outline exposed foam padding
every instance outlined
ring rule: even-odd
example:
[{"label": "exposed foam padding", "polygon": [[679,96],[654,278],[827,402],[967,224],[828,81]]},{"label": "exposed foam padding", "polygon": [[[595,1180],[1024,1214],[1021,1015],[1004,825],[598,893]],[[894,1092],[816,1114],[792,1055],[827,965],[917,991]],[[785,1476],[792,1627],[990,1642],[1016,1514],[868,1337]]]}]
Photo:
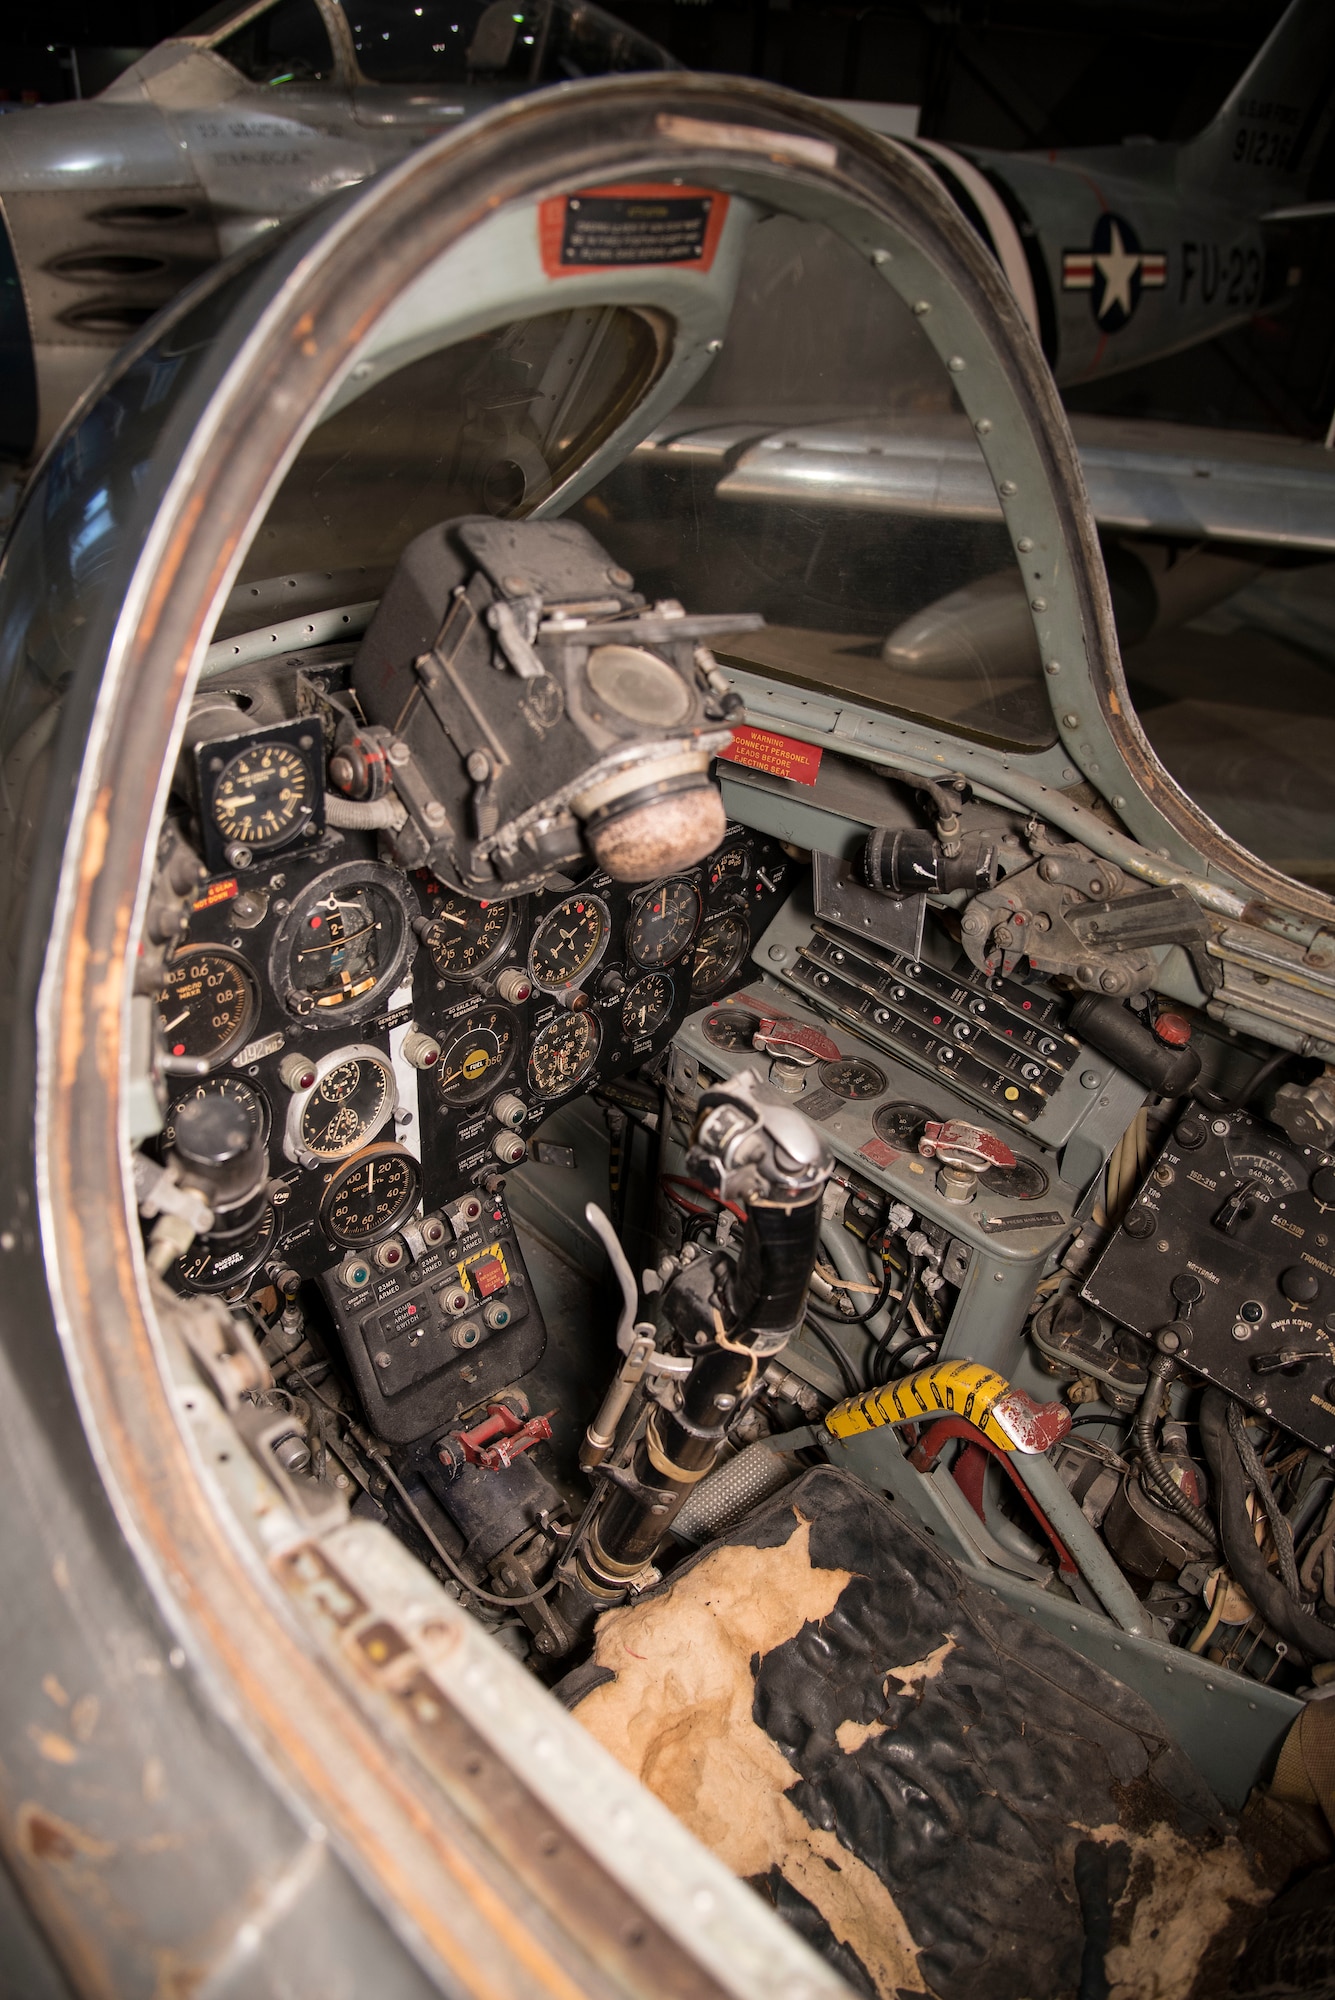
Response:
[{"label": "exposed foam padding", "polygon": [[884,2000],[921,1992],[946,2000],[1047,2000],[1080,1992],[1124,2000],[1181,2000],[1226,1986],[1227,1969],[1268,1895],[1260,1863],[1142,1698],[963,1578],[907,1518],[847,1474],[823,1467],[807,1473],[651,1593],[600,1620],[592,1673],[570,1692],[581,1721],[735,1871],[753,1882],[861,1991]]}]

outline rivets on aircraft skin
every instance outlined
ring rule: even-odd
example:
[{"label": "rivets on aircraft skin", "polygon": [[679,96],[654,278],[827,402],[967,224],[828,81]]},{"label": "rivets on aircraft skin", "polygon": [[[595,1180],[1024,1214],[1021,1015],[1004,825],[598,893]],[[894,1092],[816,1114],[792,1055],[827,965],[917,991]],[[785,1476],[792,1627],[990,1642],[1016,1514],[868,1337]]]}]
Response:
[{"label": "rivets on aircraft skin", "polygon": [[1004,480],[1000,482],[999,489],[1000,494],[1005,497],[1012,497],[1017,493],[1018,488],[1015,482],[1010,480]]},{"label": "rivets on aircraft skin", "polygon": [[988,435],[991,431],[993,427],[992,420],[984,417],[977,420],[975,424],[975,429],[978,434],[984,436]]},{"label": "rivets on aircraft skin", "polygon": [[950,371],[956,373],[964,372],[966,365],[966,361],[962,356],[954,355],[948,358],[947,366]]},{"label": "rivets on aircraft skin", "polygon": [[706,351],[711,354],[717,354],[721,352],[724,344],[721,338],[716,338],[706,342]]},{"label": "rivets on aircraft skin", "polygon": [[871,252],[871,262],[878,266],[883,266],[892,260],[892,253],[882,247]]},{"label": "rivets on aircraft skin", "polygon": [[1027,554],[1031,552],[1034,546],[1033,540],[1029,537],[1023,535],[1017,542],[1016,546],[1018,551],[1023,554]]},{"label": "rivets on aircraft skin", "polygon": [[1076,730],[1079,726],[1079,718],[1077,714],[1073,713],[1067,713],[1062,718],[1062,726],[1070,730]]},{"label": "rivets on aircraft skin", "polygon": [[915,315],[920,317],[928,314],[931,310],[931,302],[924,300],[919,300],[914,302],[912,310]]},{"label": "rivets on aircraft skin", "polygon": [[1036,597],[1031,600],[1031,609],[1036,612],[1044,612],[1047,608],[1047,600],[1041,597]]},{"label": "rivets on aircraft skin", "polygon": [[1051,660],[1046,663],[1046,671],[1048,675],[1053,676],[1061,672],[1061,663],[1056,660]]}]

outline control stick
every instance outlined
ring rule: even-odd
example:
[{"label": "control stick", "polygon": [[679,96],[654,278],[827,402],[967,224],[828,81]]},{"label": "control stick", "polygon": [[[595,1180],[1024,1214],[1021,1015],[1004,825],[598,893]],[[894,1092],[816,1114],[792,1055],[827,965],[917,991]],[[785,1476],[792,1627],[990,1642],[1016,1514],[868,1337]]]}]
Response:
[{"label": "control stick", "polygon": [[665,1384],[626,1469],[604,1462],[599,1468],[604,1490],[596,1499],[560,1604],[570,1624],[583,1625],[592,1611],[618,1601],[652,1561],[687,1496],[715,1463],[731,1414],[767,1360],[781,1350],[801,1325],[818,1246],[822,1197],[834,1163],[821,1135],[795,1108],[764,1100],[755,1071],[747,1070],[704,1093],[685,1170],[722,1200],[745,1207],[740,1255],[698,1259],[678,1273],[663,1292],[663,1313],[691,1361],[679,1389]]}]

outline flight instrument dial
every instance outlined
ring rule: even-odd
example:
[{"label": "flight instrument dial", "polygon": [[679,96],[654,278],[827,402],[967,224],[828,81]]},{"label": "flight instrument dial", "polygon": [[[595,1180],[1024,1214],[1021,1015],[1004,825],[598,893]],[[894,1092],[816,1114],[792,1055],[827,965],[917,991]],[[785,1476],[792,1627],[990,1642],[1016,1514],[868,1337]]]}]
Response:
[{"label": "flight instrument dial", "polygon": [[539,1096],[550,1098],[562,1095],[584,1081],[596,1063],[601,1037],[600,1026],[595,1016],[586,1010],[559,1015],[540,1031],[533,1044],[528,1065],[531,1086]]}]

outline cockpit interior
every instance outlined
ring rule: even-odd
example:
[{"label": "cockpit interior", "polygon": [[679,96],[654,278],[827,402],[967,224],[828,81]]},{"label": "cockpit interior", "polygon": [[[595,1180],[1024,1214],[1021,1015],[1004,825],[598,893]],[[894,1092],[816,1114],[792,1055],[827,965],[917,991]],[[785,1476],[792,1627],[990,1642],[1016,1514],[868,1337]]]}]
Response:
[{"label": "cockpit interior", "polygon": [[[916,164],[832,119],[786,130],[758,98],[748,111],[669,106],[628,164],[516,187],[414,260],[397,229],[424,156],[331,227],[365,234],[358,317],[303,336],[339,353],[241,501],[195,513],[170,593],[199,607],[179,632],[161,764],[133,769],[149,833],[134,894],[119,1126],[136,1271],[202,1480],[319,1639],[396,1688],[409,1652],[427,1684],[457,1635],[646,1787],[806,1946],[807,1993],[1180,1996],[1229,1989],[1306,1837],[1258,1810],[1281,1744],[1335,1676],[1335,997],[1320,949],[1322,811],[1288,811],[1271,850],[1192,798],[1137,717],[1119,661],[1106,574],[1054,393],[1000,281]],[[260,255],[203,285],[112,386],[122,463],[158,450],[153,405],[216,366],[215,408],[243,360],[209,358]],[[47,777],[40,705],[6,771],[12,814],[35,813]],[[215,453],[263,452],[260,416],[235,404],[208,434]],[[302,279],[296,251],[259,326],[278,326]],[[98,561],[98,515],[86,510],[71,566]],[[96,454],[84,423],[56,455]]]}]

